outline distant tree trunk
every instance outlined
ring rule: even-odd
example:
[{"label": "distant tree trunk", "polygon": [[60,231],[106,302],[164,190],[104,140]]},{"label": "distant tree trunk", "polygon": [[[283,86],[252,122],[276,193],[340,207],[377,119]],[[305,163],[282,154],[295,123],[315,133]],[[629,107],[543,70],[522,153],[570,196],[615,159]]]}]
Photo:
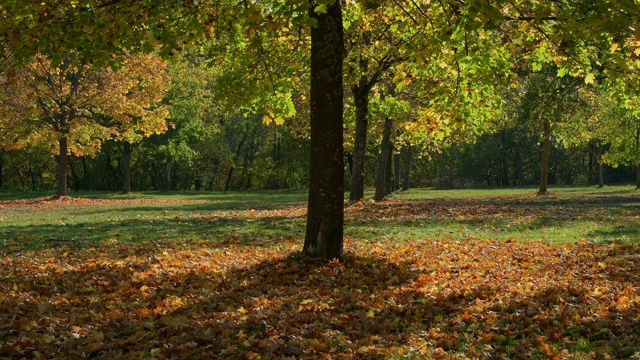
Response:
[{"label": "distant tree trunk", "polygon": [[550,138],[551,130],[549,121],[545,119],[543,122],[543,133],[542,156],[541,167],[540,186],[537,195],[546,195],[548,192],[548,180],[550,157]]},{"label": "distant tree trunk", "polygon": [[368,122],[368,107],[369,89],[360,89],[354,86],[353,93],[356,110],[356,126],[355,133],[353,157],[352,161],[353,165],[351,175],[351,179],[349,201],[354,202],[364,199],[365,175],[365,162]]},{"label": "distant tree trunk", "polygon": [[400,174],[401,170],[400,157],[400,153],[394,153],[394,182],[393,191],[396,191],[400,189]]},{"label": "distant tree trunk", "polygon": [[67,187],[68,165],[68,140],[65,136],[59,139],[59,147],[60,149],[58,163],[58,174],[57,197],[67,196]]},{"label": "distant tree trunk", "polygon": [[380,155],[378,161],[376,179],[376,187],[374,199],[375,201],[379,201],[383,200],[386,194],[387,178],[386,174],[387,174],[390,151],[391,143],[391,138],[392,120],[387,117],[384,124],[383,136]]},{"label": "distant tree trunk", "polygon": [[131,170],[130,172],[131,165],[131,161],[132,147],[130,142],[124,140],[123,144],[123,148],[122,169],[123,173],[122,174],[122,193],[126,194],[130,193],[131,189]]},{"label": "distant tree trunk", "polygon": [[640,189],[640,165],[637,165],[636,168],[636,190],[639,189]]},{"label": "distant tree trunk", "polygon": [[344,194],[343,112],[343,56],[344,38],[342,20],[341,1],[336,1],[327,6],[325,13],[316,13],[312,1],[309,16],[316,21],[316,26],[311,28],[311,69],[310,106],[310,161],[308,207],[305,240],[303,250],[303,255],[328,259],[341,259],[343,254]]},{"label": "distant tree trunk", "polygon": [[407,158],[405,162],[404,176],[403,181],[403,186],[401,190],[406,191],[410,189],[410,171],[413,158],[413,146],[410,145],[407,150]]},{"label": "distant tree trunk", "polygon": [[393,159],[393,145],[392,141],[393,135],[389,138],[389,148],[387,152],[387,159],[385,173],[385,196],[390,195],[393,191],[394,164]]},{"label": "distant tree trunk", "polygon": [[172,157],[168,155],[165,166],[164,179],[164,186],[163,190],[167,192],[171,190],[171,181],[172,161]]},{"label": "distant tree trunk", "polygon": [[597,154],[598,174],[598,187],[602,188],[604,185],[604,165],[602,161],[602,145],[598,144],[597,147]]}]

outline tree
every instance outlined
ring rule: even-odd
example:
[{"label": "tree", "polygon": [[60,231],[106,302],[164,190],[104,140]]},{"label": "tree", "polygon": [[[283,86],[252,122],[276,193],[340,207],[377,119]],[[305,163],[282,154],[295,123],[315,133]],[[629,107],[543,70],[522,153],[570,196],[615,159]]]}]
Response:
[{"label": "tree", "polygon": [[344,181],[343,177],[344,167],[343,142],[343,36],[342,11],[340,2],[336,1],[326,6],[311,6],[310,11],[310,18],[315,21],[315,25],[311,30],[311,81],[310,98],[311,118],[310,175],[306,230],[303,254],[309,256],[336,259],[342,258],[343,248],[344,200]]},{"label": "tree", "polygon": [[[6,133],[1,145],[8,149],[15,149],[41,143],[49,144],[53,152],[58,154],[58,181],[57,196],[67,195],[68,155],[93,155],[100,151],[102,141],[127,134],[128,129],[144,129],[145,135],[166,130],[167,107],[157,105],[166,87],[160,58],[150,56],[126,58],[120,70],[108,69],[94,70],[90,64],[78,64],[74,54],[70,54],[60,65],[54,66],[49,59],[43,56],[36,56],[32,63],[0,79],[0,122]],[[137,77],[146,66],[158,69],[152,73]]]}]

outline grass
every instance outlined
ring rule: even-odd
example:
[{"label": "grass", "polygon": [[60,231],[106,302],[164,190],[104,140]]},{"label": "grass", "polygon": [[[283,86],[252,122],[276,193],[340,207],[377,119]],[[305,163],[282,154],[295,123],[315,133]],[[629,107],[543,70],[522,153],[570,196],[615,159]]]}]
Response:
[{"label": "grass", "polygon": [[[248,192],[135,193],[127,194],[84,192],[70,194],[75,198],[90,199],[98,201],[30,201],[28,197],[3,195],[3,199],[22,199],[16,204],[5,203],[0,210],[0,238],[14,247],[25,249],[63,245],[80,247],[103,242],[129,242],[160,241],[168,239],[193,239],[225,244],[230,241],[245,244],[259,242],[269,246],[278,244],[281,239],[302,240],[306,194],[302,191],[254,191]],[[429,190],[419,189],[394,194],[389,202],[375,203],[369,200],[359,205],[364,209],[347,210],[345,233],[347,237],[367,242],[384,241],[410,242],[420,238],[455,240],[473,239],[566,242],[586,239],[599,242],[628,241],[640,238],[640,225],[637,217],[640,201],[632,186],[611,186],[600,189],[593,187],[570,187],[554,188],[550,196],[534,197],[535,188],[486,189],[474,190]],[[37,197],[45,194],[33,193]]]}]

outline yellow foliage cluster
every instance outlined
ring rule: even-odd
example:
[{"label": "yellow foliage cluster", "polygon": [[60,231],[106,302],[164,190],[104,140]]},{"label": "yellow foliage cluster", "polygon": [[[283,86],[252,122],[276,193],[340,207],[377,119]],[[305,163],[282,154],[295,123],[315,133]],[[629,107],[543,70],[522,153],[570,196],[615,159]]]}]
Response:
[{"label": "yellow foliage cluster", "polygon": [[38,56],[28,65],[0,78],[0,128],[3,134],[0,138],[0,145],[7,149],[15,149],[43,143],[51,145],[53,153],[58,153],[57,144],[59,139],[66,138],[69,144],[69,152],[76,155],[91,155],[98,152],[103,141],[112,138],[133,142],[145,136],[162,133],[167,130],[168,107],[161,104],[163,96],[169,85],[165,61],[155,55],[147,54],[126,57],[119,68],[94,69],[92,64],[77,63],[72,54],[56,67],[44,56]]}]

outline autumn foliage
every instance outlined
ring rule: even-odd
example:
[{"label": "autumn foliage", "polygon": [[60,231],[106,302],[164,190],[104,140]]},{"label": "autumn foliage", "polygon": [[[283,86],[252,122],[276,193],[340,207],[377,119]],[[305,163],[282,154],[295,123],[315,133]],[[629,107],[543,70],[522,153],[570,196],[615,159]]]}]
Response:
[{"label": "autumn foliage", "polygon": [[94,155],[99,152],[103,141],[114,138],[133,141],[145,136],[163,133],[167,128],[168,107],[160,103],[170,81],[165,73],[166,62],[155,55],[144,55],[130,56],[124,59],[119,69],[106,68],[95,70],[92,64],[79,62],[74,53],[70,53],[60,64],[54,64],[46,57],[41,55],[35,56],[31,63],[6,75],[0,75],[0,145],[5,149],[18,149],[40,144],[50,145],[53,155],[59,155],[59,165],[58,196],[66,195],[67,155]]},{"label": "autumn foliage", "polygon": [[[621,359],[637,355],[640,341],[639,246],[617,242],[602,244],[586,240],[575,243],[520,242],[516,239],[450,241],[442,239],[417,239],[347,238],[345,242],[346,258],[343,262],[318,261],[300,257],[301,241],[287,237],[242,243],[222,236],[211,242],[186,237],[124,244],[114,238],[82,246],[52,238],[48,245],[23,251],[18,242],[30,241],[26,233],[0,245],[0,357],[16,358],[187,359],[220,358],[328,358],[513,358],[595,359],[607,354]],[[393,216],[420,221],[420,214],[430,208],[435,211],[422,222],[445,214],[450,205],[438,207],[430,201],[395,201],[387,203],[362,204],[346,208],[347,226],[354,221],[379,221],[381,217]],[[103,206],[121,201],[122,205],[149,206],[159,200],[94,200],[62,198],[2,202],[2,212],[28,211],[34,214],[63,208],[99,210]],[[197,221],[218,222],[230,216],[247,222],[304,217],[304,206],[228,211],[199,217]],[[488,217],[524,206],[514,202],[497,202],[493,209],[477,198],[461,204],[454,215],[480,218],[484,207]]]}]

